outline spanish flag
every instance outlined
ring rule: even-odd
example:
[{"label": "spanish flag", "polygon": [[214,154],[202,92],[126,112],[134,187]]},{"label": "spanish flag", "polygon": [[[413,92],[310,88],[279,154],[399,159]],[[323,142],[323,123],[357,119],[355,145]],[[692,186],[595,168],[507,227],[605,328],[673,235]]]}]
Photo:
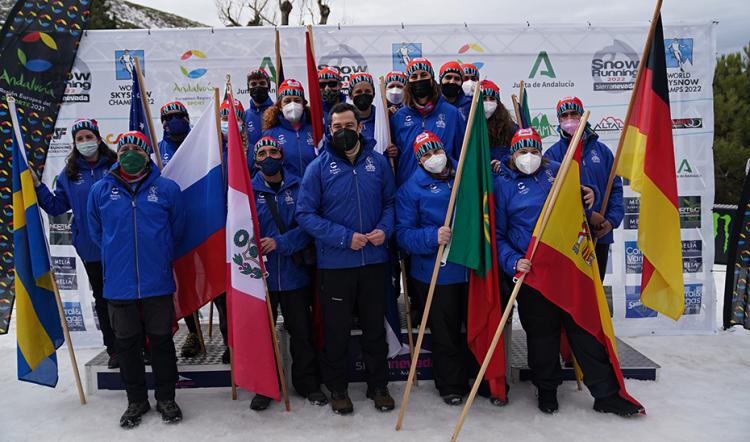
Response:
[{"label": "spanish flag", "polygon": [[575,323],[595,337],[605,347],[620,387],[620,396],[639,406],[641,405],[627,393],[618,359],[614,332],[598,269],[594,245],[583,206],[580,184],[580,167],[582,143],[579,143],[567,167],[564,161],[555,180],[560,180],[556,201],[551,201],[554,191],[549,194],[541,213],[545,214],[549,209],[549,216],[542,232],[543,215],[539,217],[527,253],[527,259],[532,260],[533,266],[523,282],[541,292],[544,296],[571,316]]},{"label": "spanish flag", "polygon": [[634,95],[624,131],[617,174],[630,180],[631,189],[640,194],[640,215],[637,244],[643,255],[643,266],[641,286],[641,300],[644,305],[676,320],[684,313],[684,294],[679,212],[669,95],[661,14],[656,21],[650,46],[644,57],[645,65],[634,89]]},{"label": "spanish flag", "polygon": [[18,379],[52,387],[56,386],[58,378],[56,351],[64,341],[62,328],[55,297],[49,255],[33,182],[27,162],[20,129],[12,100],[9,104],[13,124],[12,145],[13,153],[12,162],[14,265],[17,336],[17,361]]}]

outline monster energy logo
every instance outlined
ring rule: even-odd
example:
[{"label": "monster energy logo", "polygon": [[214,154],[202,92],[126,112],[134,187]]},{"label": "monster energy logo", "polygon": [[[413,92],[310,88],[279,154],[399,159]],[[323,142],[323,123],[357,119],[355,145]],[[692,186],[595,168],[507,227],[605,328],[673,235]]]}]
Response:
[{"label": "monster energy logo", "polygon": [[[535,78],[538,73],[543,76],[550,78],[556,78],[555,72],[549,57],[546,51],[540,51],[537,57],[528,78]],[[538,70],[543,62],[544,66],[544,69],[540,71]]]},{"label": "monster energy logo", "polygon": [[722,214],[715,212],[713,213],[714,223],[714,237],[717,238],[719,234],[719,222],[723,220],[723,233],[724,237],[723,246],[723,253],[726,254],[728,250],[728,245],[730,237],[730,229],[732,221],[732,216],[729,214]]}]

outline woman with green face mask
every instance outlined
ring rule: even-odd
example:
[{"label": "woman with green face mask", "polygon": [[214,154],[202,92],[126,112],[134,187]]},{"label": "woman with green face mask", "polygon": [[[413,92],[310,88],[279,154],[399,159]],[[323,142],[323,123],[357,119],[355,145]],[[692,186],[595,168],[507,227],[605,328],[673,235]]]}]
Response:
[{"label": "woman with green face mask", "polygon": [[185,223],[181,191],[175,182],[162,176],[149,158],[150,144],[148,138],[139,131],[123,133],[118,139],[118,163],[99,181],[91,188],[88,201],[88,224],[91,237],[101,250],[101,259],[104,272],[104,297],[108,303],[109,316],[113,327],[121,377],[127,393],[128,406],[120,421],[121,427],[130,428],[139,425],[142,415],[150,409],[146,386],[143,353],[144,333],[149,337],[151,365],[155,380],[156,409],[165,422],[172,423],[182,420],[182,413],[175,400],[175,386],[178,378],[172,328],[174,313],[173,295],[176,289],[173,273],[174,252],[182,237]]}]

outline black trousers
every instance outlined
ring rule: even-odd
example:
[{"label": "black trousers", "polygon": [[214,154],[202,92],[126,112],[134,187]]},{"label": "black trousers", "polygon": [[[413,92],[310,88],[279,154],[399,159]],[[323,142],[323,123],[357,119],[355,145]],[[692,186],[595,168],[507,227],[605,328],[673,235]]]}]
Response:
[{"label": "black trousers", "polygon": [[603,281],[605,277],[609,254],[610,244],[605,244],[597,243],[595,246],[595,253],[597,261],[599,268],[599,272],[601,280]]},{"label": "black trousers", "polygon": [[226,293],[222,293],[222,294],[216,297],[213,301],[217,309],[219,318],[219,328],[222,335],[223,340],[225,347],[228,342],[227,307],[226,300]]},{"label": "black trousers", "polygon": [[387,384],[387,347],[384,323],[385,307],[385,279],[387,275],[387,264],[374,264],[361,267],[342,269],[321,269],[321,306],[323,317],[325,336],[325,345],[320,357],[322,380],[329,390],[337,392],[345,391],[347,387],[348,352],[353,312],[358,316],[362,331],[361,348],[366,370],[368,388],[373,389],[385,388]]},{"label": "black trousers", "polygon": [[290,335],[290,350],[292,358],[291,375],[293,385],[298,394],[305,397],[312,393],[320,390],[320,379],[317,352],[313,343],[312,320],[312,294],[311,287],[306,287],[294,290],[270,292],[270,299],[274,318],[278,317],[278,309],[280,304],[284,320],[284,326]]},{"label": "black trousers", "polygon": [[84,266],[90,283],[92,288],[94,300],[94,307],[98,320],[103,339],[103,343],[106,347],[107,353],[111,355],[116,352],[115,343],[115,337],[110,320],[107,304],[107,300],[103,298],[103,269],[100,261],[94,261],[90,262],[84,262]]},{"label": "black trousers", "polygon": [[[435,385],[440,395],[457,394],[463,395],[468,392],[469,372],[468,362],[473,357],[470,353],[465,336],[462,332],[462,328],[466,321],[467,313],[467,306],[468,284],[436,285],[428,321],[431,333],[432,345],[433,372]],[[415,295],[422,306],[425,305],[429,289],[429,284],[414,280]]]},{"label": "black trousers", "polygon": [[149,339],[151,355],[151,365],[155,379],[155,396],[156,400],[173,400],[175,396],[175,385],[178,379],[175,350],[172,334],[172,325],[174,316],[173,295],[166,295],[126,301],[109,300],[108,304],[110,319],[114,329],[121,377],[126,389],[128,400],[130,402],[147,400],[147,390],[145,377],[145,368],[142,354],[143,350],[143,334],[144,330]]},{"label": "black trousers", "polygon": [[564,327],[573,353],[582,369],[584,382],[594,398],[603,398],[618,392],[619,386],[605,348],[596,338],[576,324],[570,315],[551,302],[535,289],[523,284],[517,298],[520,319],[527,336],[528,364],[532,371],[532,382],[540,389],[548,390],[557,388],[562,382],[562,372],[560,364],[560,349],[561,327]]},{"label": "black trousers", "polygon": [[197,326],[192,314],[191,315],[185,316],[183,319],[190,333],[197,334],[198,332]]}]

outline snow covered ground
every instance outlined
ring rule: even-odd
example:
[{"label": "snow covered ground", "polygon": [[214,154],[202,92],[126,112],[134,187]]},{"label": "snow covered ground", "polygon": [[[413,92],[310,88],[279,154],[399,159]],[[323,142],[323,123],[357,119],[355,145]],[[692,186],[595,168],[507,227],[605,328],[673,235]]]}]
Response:
[{"label": "snow covered ground", "polygon": [[[56,390],[16,381],[16,334],[13,327],[8,335],[0,337],[0,395],[4,409],[0,416],[0,441],[35,440],[132,440],[187,441],[204,439],[272,441],[435,441],[448,440],[461,409],[443,404],[431,383],[425,382],[413,390],[404,427],[399,433],[394,430],[398,409],[390,413],[377,413],[365,396],[365,384],[353,384],[349,390],[356,409],[352,416],[336,416],[326,407],[313,406],[293,395],[291,413],[286,413],[281,404],[276,404],[260,414],[249,409],[250,393],[241,391],[239,401],[231,401],[229,389],[178,390],[177,398],[186,419],[178,425],[165,426],[154,411],[146,415],[140,427],[126,432],[118,427],[118,420],[126,405],[125,393],[105,391],[88,396],[88,406],[79,406],[69,359],[65,351],[59,351],[60,381]],[[537,411],[533,387],[528,383],[512,383],[509,406],[496,408],[482,398],[477,398],[459,439],[466,441],[506,440],[511,441],[723,441],[750,441],[750,331],[736,329],[707,336],[630,337],[625,341],[662,366],[657,382],[626,380],[629,392],[643,403],[649,413],[645,417],[630,419],[598,414],[591,409],[593,400],[586,391],[578,392],[574,382],[566,382],[559,390],[560,412],[550,417]],[[86,349],[77,352],[80,368],[100,350]],[[400,402],[404,383],[390,385],[391,394]]]}]

